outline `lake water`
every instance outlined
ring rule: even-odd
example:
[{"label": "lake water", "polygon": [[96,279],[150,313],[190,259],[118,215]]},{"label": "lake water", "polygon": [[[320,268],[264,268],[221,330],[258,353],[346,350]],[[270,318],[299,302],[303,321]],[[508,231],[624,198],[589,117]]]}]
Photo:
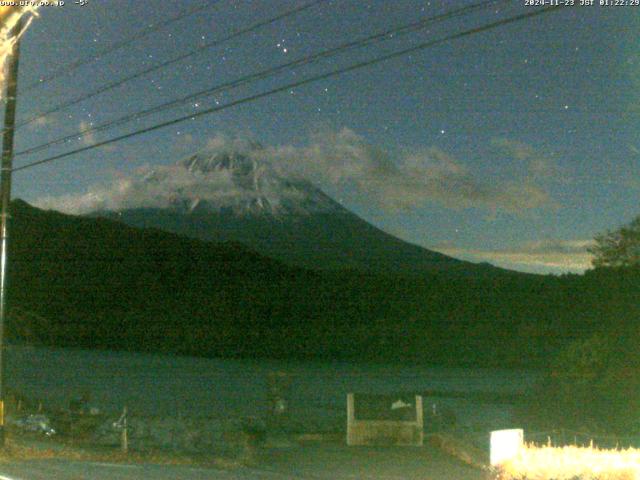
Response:
[{"label": "lake water", "polygon": [[[261,415],[265,409],[268,372],[279,371],[286,372],[292,381],[289,391],[291,411],[316,421],[319,426],[332,421],[342,422],[345,415],[345,396],[350,392],[388,393],[433,390],[453,392],[480,392],[523,393],[532,388],[537,378],[535,373],[509,370],[429,367],[329,362],[303,362],[207,359],[118,352],[103,352],[9,346],[6,357],[6,380],[8,388],[17,390],[30,398],[39,399],[57,406],[66,406],[71,398],[88,391],[93,403],[106,411],[116,412],[126,405],[130,412],[140,415],[194,415],[225,418]],[[435,403],[452,408],[463,425],[479,425],[498,428],[510,426],[511,407],[507,405],[480,404],[462,399],[425,399],[425,409]]]}]

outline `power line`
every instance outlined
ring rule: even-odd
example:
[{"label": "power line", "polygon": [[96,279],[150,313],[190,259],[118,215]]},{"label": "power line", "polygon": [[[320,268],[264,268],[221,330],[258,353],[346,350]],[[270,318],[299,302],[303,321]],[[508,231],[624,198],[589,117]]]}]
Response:
[{"label": "power line", "polygon": [[290,68],[310,64],[336,55],[350,49],[357,48],[379,41],[389,40],[391,35],[397,37],[425,28],[437,22],[452,19],[495,4],[506,3],[511,0],[486,0],[481,2],[437,15],[424,18],[414,22],[380,32],[358,40],[347,42],[335,47],[283,64],[232,80],[180,98],[172,100],[145,110],[126,115],[78,132],[58,138],[37,146],[26,149],[15,154],[17,156],[38,152],[52,146],[75,139],[79,139],[100,131],[154,114],[202,97],[208,96],[275,75]]},{"label": "power line", "polygon": [[139,31],[131,36],[124,39],[109,46],[95,54],[78,60],[60,68],[32,83],[26,86],[22,91],[26,92],[66,75],[80,67],[99,60],[105,56],[113,52],[123,48],[146,36],[196,13],[200,12],[213,7],[221,1],[219,0],[213,0],[208,2],[204,5],[188,9],[166,20],[148,27]]},{"label": "power line", "polygon": [[187,53],[153,66],[131,75],[111,83],[104,85],[93,91],[74,98],[29,119],[18,123],[15,128],[17,129],[30,124],[38,120],[53,114],[120,86],[131,81],[142,77],[148,74],[174,64],[199,53],[207,49],[212,48],[235,38],[299,13],[328,0],[315,0],[299,7],[294,8],[276,16],[270,18],[256,23],[246,28],[238,30],[220,39],[205,44]]},{"label": "power line", "polygon": [[368,60],[346,67],[335,69],[331,71],[294,82],[218,106],[141,129],[97,143],[43,159],[29,163],[19,167],[14,167],[12,171],[20,171],[64,158],[153,131],[174,125],[236,106],[254,101],[271,95],[303,86],[307,84],[357,70],[389,60],[397,58],[450,41],[490,30],[547,13],[559,10],[563,6],[552,6],[486,24],[438,39],[422,43],[418,45]]},{"label": "power line", "polygon": [[558,6],[554,6],[504,19],[435,40],[427,42],[396,52],[325,73],[279,87],[222,105],[181,117],[145,128],[68,152],[24,165],[13,169],[15,171],[26,169],[38,165],[113,143],[162,128],[184,122],[192,119],[256,100],[270,95],[302,86],[316,81],[325,79],[382,62],[428,48],[435,45],[466,36],[482,32],[562,8]]}]

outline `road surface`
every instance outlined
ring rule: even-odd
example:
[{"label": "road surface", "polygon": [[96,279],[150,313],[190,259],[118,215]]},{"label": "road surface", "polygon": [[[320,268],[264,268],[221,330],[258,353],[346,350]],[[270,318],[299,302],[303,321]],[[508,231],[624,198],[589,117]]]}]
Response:
[{"label": "road surface", "polygon": [[227,470],[189,466],[143,465],[120,464],[50,459],[15,462],[0,464],[0,480],[140,480],[144,479],[163,480],[297,480],[302,479],[319,480],[483,480],[487,478],[484,472],[467,466],[429,448],[371,447],[351,447],[328,445],[314,445],[264,452],[258,467],[240,467]]}]

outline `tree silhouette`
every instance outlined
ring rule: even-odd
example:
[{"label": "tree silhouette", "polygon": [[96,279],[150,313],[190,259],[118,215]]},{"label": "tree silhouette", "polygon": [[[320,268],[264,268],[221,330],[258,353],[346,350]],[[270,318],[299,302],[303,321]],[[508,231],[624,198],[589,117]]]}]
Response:
[{"label": "tree silhouette", "polygon": [[595,256],[592,262],[595,267],[619,267],[640,266],[640,215],[630,223],[614,231],[609,231],[604,234],[595,237],[595,245],[588,250]]}]

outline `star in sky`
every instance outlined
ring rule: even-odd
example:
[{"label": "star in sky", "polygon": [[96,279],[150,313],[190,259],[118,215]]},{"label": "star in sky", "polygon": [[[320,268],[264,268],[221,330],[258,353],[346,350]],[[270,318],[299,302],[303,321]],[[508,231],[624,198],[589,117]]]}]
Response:
[{"label": "star in sky", "polygon": [[[117,152],[95,150],[15,176],[15,195],[32,202],[44,197],[82,195],[90,186],[104,181],[105,167],[127,176],[143,165],[169,164],[205,146],[215,134],[247,132],[265,145],[284,148],[315,141],[348,129],[399,169],[414,152],[431,152],[424,160],[422,191],[394,191],[406,205],[401,210],[373,200],[363,181],[336,183],[328,173],[319,185],[359,215],[390,231],[402,224],[404,239],[428,247],[455,239],[457,251],[490,252],[517,248],[543,238],[580,242],[622,224],[637,214],[638,189],[622,182],[638,173],[640,158],[629,153],[628,145],[636,144],[639,121],[638,96],[617,86],[637,83],[638,72],[632,61],[639,44],[633,35],[620,34],[637,28],[628,12],[595,8],[567,9],[450,42],[318,83],[302,86],[181,124],[179,130],[157,131],[124,141]],[[397,1],[371,0],[367,2],[325,2],[301,14],[203,52],[178,65],[154,73],[48,118],[48,123],[18,131],[16,148],[27,148],[64,135],[75,135],[81,118],[95,125],[198,91],[371,34],[472,3],[465,1]],[[299,5],[295,0],[237,0],[185,19],[60,80],[20,95],[18,116],[21,120],[67,99],[190,50],[197,46]],[[149,0],[141,0],[116,10],[106,2],[93,2],[81,9],[45,9],[22,40],[20,81],[28,84],[47,77],[52,70],[98,51],[148,25],[155,25],[201,2],[194,0],[168,0],[160,10]],[[279,77],[189,101],[181,106],[100,134],[104,138],[244,98],[276,86],[423,42],[448,33],[530,10],[515,2],[501,9],[488,8],[470,17],[456,17],[407,35],[391,35],[383,42],[281,73]],[[534,158],[522,159],[525,151],[544,161],[552,150],[553,162],[564,175],[537,178],[534,185],[528,170]],[[437,188],[443,163],[468,176],[455,179],[465,189]],[[19,158],[22,163],[73,148],[66,144],[36,156]],[[522,208],[490,208],[507,197]],[[476,195],[476,204],[460,202],[454,194]],[[194,141],[176,147],[175,137],[189,134]]]}]

